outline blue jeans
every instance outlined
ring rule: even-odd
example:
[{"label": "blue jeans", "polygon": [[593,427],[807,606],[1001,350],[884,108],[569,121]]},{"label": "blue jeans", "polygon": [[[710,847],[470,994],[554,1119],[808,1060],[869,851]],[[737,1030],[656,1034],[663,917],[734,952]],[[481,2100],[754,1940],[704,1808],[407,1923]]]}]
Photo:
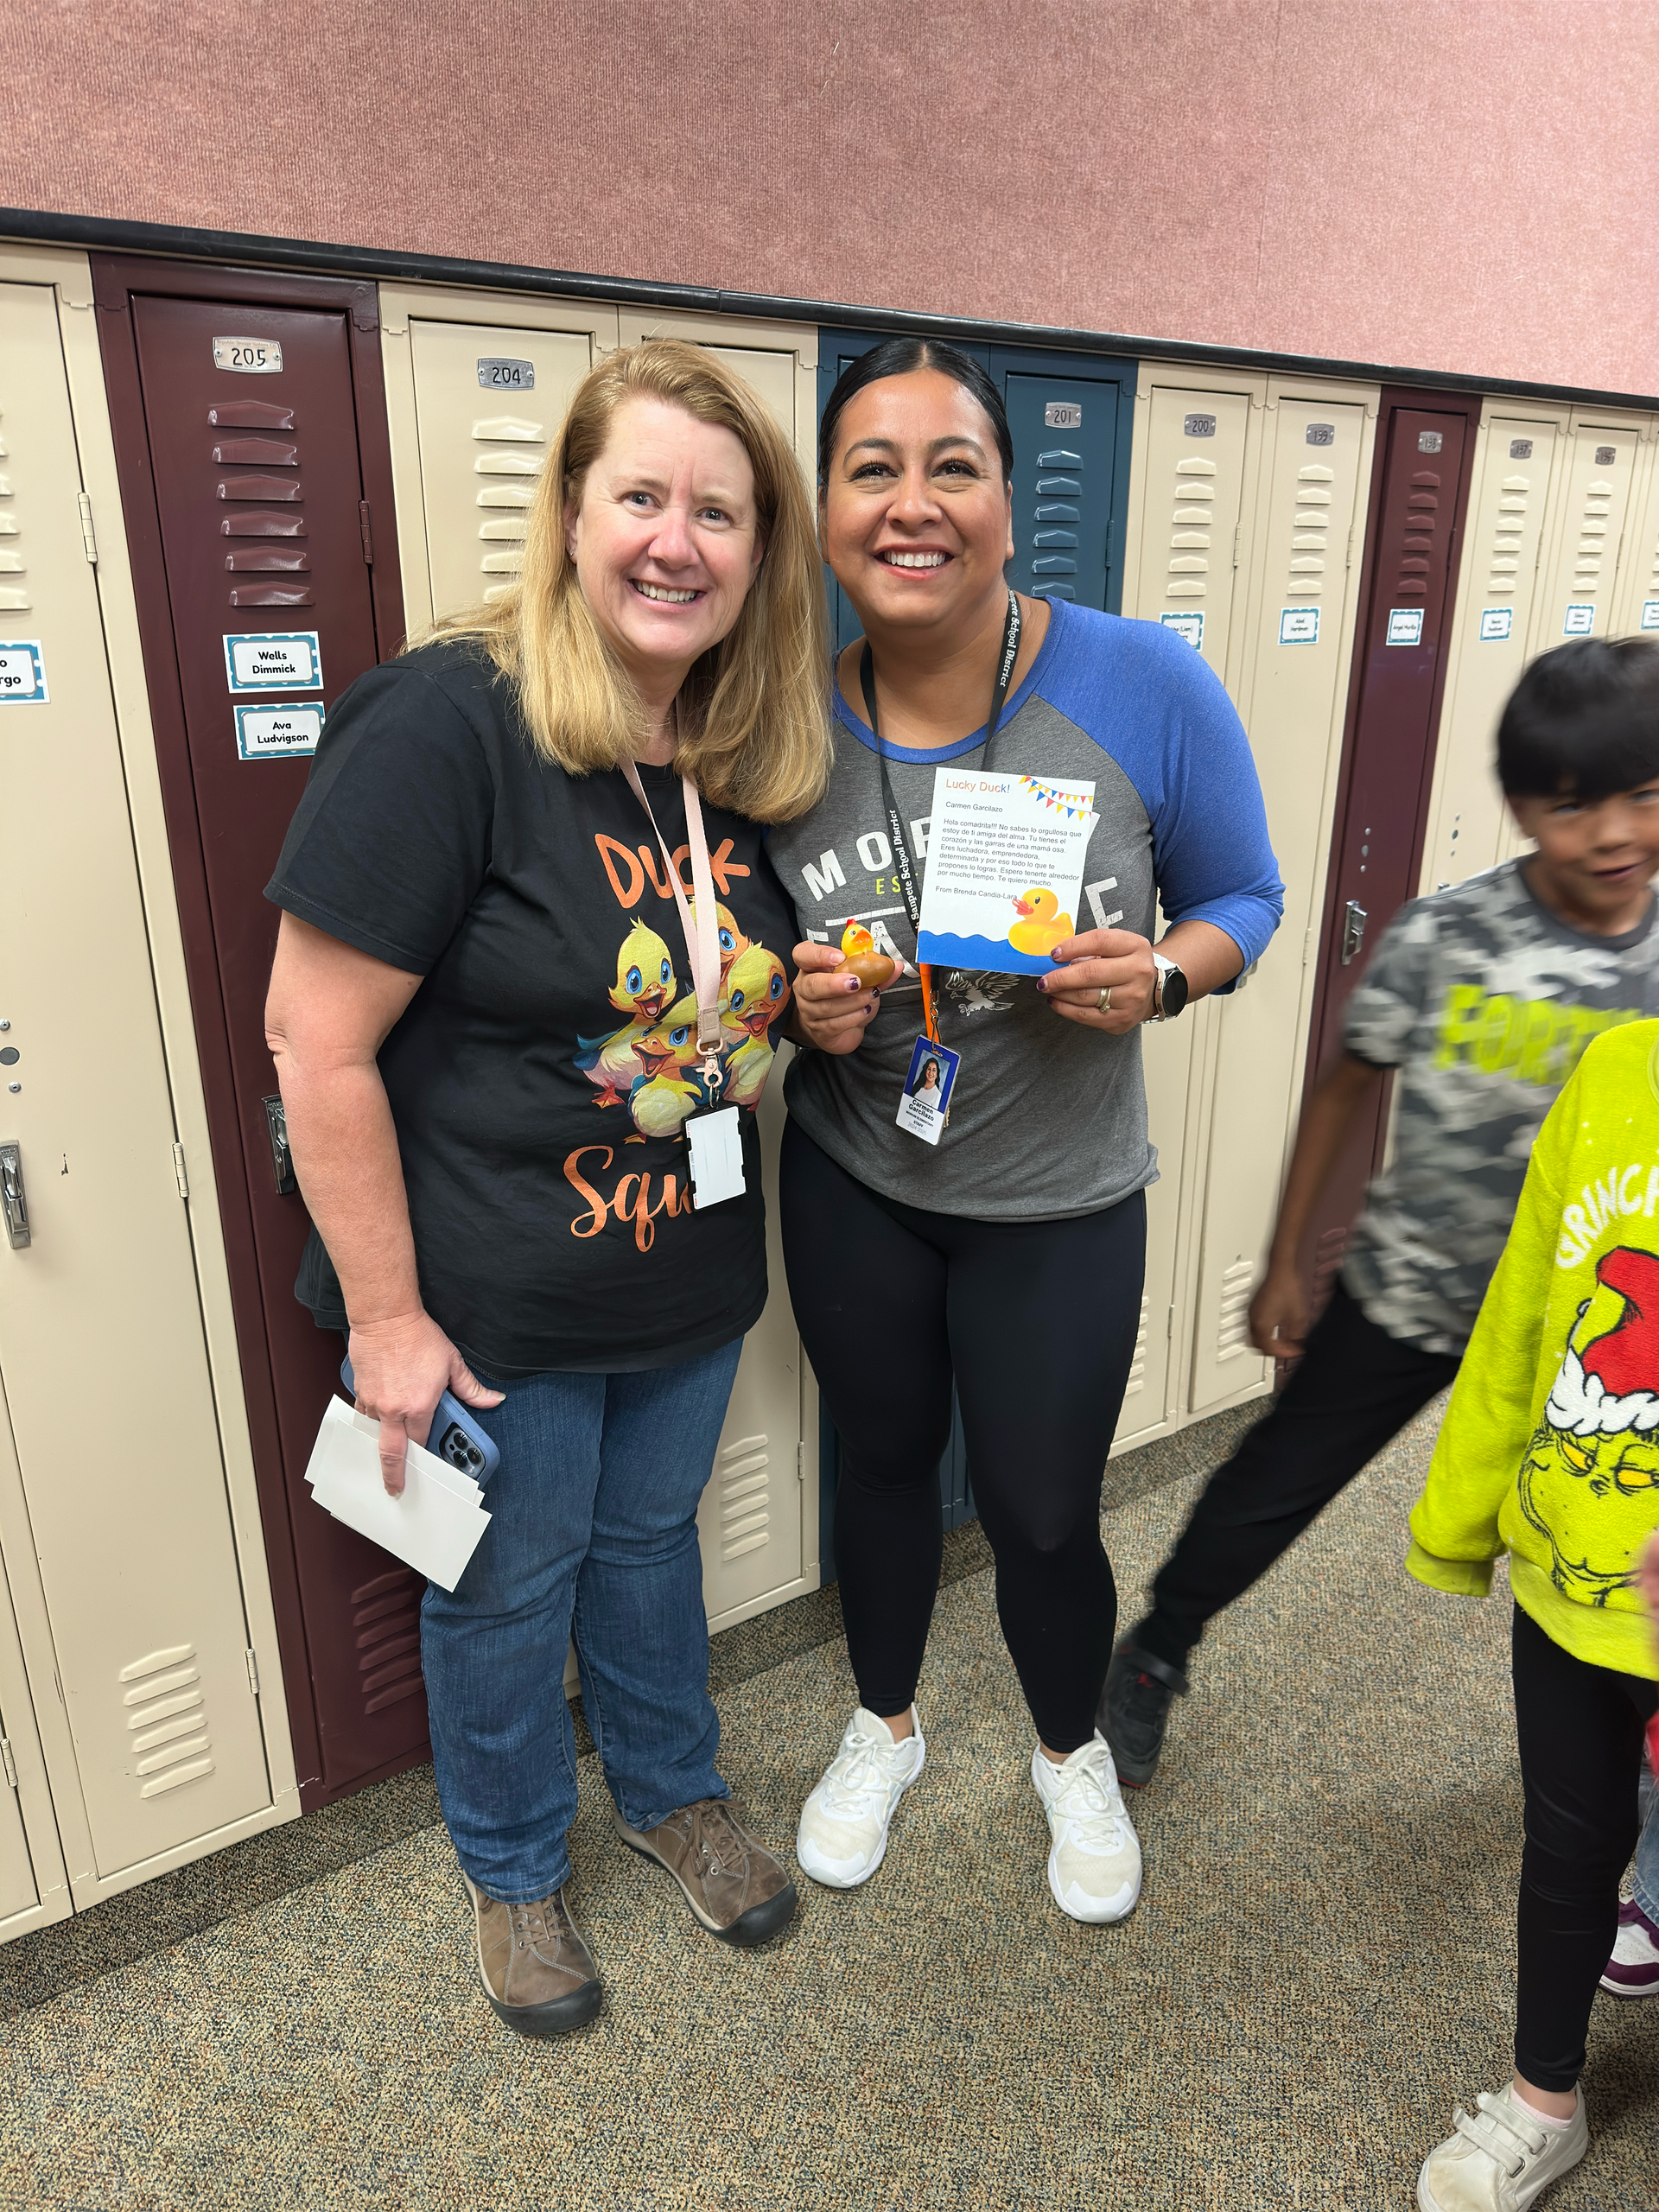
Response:
[{"label": "blue jeans", "polygon": [[500,1464],[484,1496],[493,1520],[453,1594],[429,1584],[422,1607],[422,1643],[439,1801],[463,1870],[487,1895],[507,1903],[536,1900],[558,1889],[570,1873],[565,1839],[578,1802],[575,1733],[562,1682],[573,1627],[586,1715],[613,1796],[629,1826],[647,1829],[688,1803],[730,1794],[715,1769],[720,1724],[708,1690],[709,1648],[696,1509],[708,1480],[741,1349],[741,1340],[681,1365],[617,1375],[553,1374],[491,1385],[506,1393],[501,1406],[476,1416],[500,1448]]},{"label": "blue jeans", "polygon": [[1635,1902],[1649,1920],[1659,1925],[1659,1788],[1643,1764],[1641,1796],[1645,1818],[1635,1855],[1633,1891]]}]

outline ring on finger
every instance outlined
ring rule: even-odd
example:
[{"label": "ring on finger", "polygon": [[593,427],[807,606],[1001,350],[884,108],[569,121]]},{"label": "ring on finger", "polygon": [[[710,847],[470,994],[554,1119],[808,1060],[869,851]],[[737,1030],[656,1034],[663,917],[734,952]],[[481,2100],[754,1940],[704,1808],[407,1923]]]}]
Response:
[{"label": "ring on finger", "polygon": [[1097,1012],[1109,1013],[1111,1007],[1111,987],[1108,986],[1101,989],[1097,995]]}]

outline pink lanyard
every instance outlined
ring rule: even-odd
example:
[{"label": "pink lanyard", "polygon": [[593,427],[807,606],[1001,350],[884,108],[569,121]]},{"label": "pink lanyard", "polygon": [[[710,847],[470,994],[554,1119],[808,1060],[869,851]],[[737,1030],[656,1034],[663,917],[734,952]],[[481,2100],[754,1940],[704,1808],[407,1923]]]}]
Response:
[{"label": "pink lanyard", "polygon": [[721,1040],[718,929],[709,856],[698,792],[690,779],[682,776],[685,815],[696,908],[695,922],[674,861],[657,823],[633,760],[622,762],[624,774],[647,815],[658,841],[683,927],[697,1004],[697,1046],[703,1060],[702,1077],[712,1102],[724,1083],[718,1056]]}]

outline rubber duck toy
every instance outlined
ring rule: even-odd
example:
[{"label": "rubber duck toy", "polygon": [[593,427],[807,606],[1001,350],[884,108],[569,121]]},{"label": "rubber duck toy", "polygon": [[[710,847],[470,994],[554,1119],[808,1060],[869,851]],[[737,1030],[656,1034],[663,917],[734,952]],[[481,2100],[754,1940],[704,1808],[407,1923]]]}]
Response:
[{"label": "rubber duck toy", "polygon": [[612,1006],[630,1017],[624,1026],[604,1038],[578,1038],[575,1064],[598,1089],[597,1104],[604,1107],[626,1100],[639,1072],[632,1046],[657,1023],[675,988],[674,966],[665,942],[641,922],[636,922],[624,940],[618,957],[616,983],[608,995]]},{"label": "rubber duck toy", "polygon": [[788,1004],[790,992],[782,960],[763,946],[753,944],[734,962],[730,973],[728,1001],[721,1009],[723,1041],[730,1047],[725,1057],[725,1078],[720,1102],[753,1108],[764,1091],[776,1053],[767,1036],[771,1026]]},{"label": "rubber duck toy", "polygon": [[865,987],[878,989],[885,988],[898,972],[898,963],[877,950],[874,938],[868,928],[855,921],[848,923],[841,940],[841,950],[845,957],[842,971],[855,974]]},{"label": "rubber duck toy", "polygon": [[701,1086],[689,1077],[697,1056],[697,1010],[694,996],[682,998],[647,1033],[635,1039],[632,1046],[638,1070],[628,1102],[636,1128],[646,1137],[672,1137],[704,1101]]},{"label": "rubber duck toy", "polygon": [[[721,970],[721,996],[725,996],[727,978],[734,961],[750,948],[752,943],[739,929],[730,911],[717,901],[715,909]],[[689,902],[694,925],[696,921],[696,903],[695,896]]]},{"label": "rubber duck toy", "polygon": [[1012,901],[1021,918],[1009,928],[1008,940],[1015,950],[1037,955],[1052,953],[1056,946],[1075,933],[1071,915],[1058,912],[1058,900],[1051,888],[1035,888]]}]

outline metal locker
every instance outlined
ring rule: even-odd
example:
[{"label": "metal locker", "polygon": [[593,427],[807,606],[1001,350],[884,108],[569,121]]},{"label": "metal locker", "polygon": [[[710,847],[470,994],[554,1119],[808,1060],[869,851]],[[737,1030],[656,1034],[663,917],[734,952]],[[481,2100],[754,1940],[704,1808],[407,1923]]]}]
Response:
[{"label": "metal locker", "polygon": [[1545,580],[1539,599],[1533,652],[1540,653],[1573,636],[1611,635],[1621,560],[1631,514],[1632,493],[1645,425],[1638,418],[1614,418],[1575,409],[1567,436],[1561,496],[1545,554]]},{"label": "metal locker", "polygon": [[[625,316],[583,303],[388,288],[382,295],[383,339],[410,626],[486,599],[518,570],[530,492],[576,385],[605,351],[656,334],[709,343],[760,392],[799,451],[797,391],[812,391],[815,334],[789,327]],[[700,1515],[707,1609],[712,1628],[728,1626],[810,1586],[804,1530],[814,1522],[803,1508],[803,1365],[776,1238],[776,1172],[783,1113],[779,1068],[760,1109],[763,1166],[768,1202],[770,1302],[747,1338]]]},{"label": "metal locker", "polygon": [[[779,1228],[778,1165],[785,1116],[782,1080],[789,1048],[782,1050],[758,1112],[767,1224],[768,1303],[748,1334],[715,1454],[714,1472],[700,1508],[705,1605],[712,1630],[729,1626],[817,1585],[815,1548],[817,1403],[788,1299]],[[630,346],[653,336],[705,345],[746,380],[767,404],[794,447],[809,486],[815,474],[817,332],[811,327],[625,312],[620,317],[620,342]]]},{"label": "metal locker", "polygon": [[520,569],[526,513],[547,448],[578,385],[601,355],[618,342],[615,310],[583,302],[388,286],[380,290],[381,336],[405,619],[409,635],[417,635],[435,618],[495,596]]},{"label": "metal locker", "polygon": [[[0,1561],[0,1942],[68,1916],[73,1908],[23,1656],[3,1567]],[[8,1429],[0,1439],[0,1462],[6,1487],[15,1492],[16,1461]]]},{"label": "metal locker", "polygon": [[0,283],[3,544],[11,554],[0,659],[0,741],[12,836],[0,894],[0,1200],[7,1233],[0,1255],[0,1369],[9,1427],[0,1456],[0,1535],[30,1677],[62,1703],[42,1712],[45,1759],[77,1893],[85,1900],[276,1817],[186,1206],[186,1173],[165,1059],[95,572],[97,512],[85,490],[77,436],[98,432],[73,417],[56,296],[50,283]]},{"label": "metal locker", "polygon": [[413,1624],[419,1579],[316,1508],[302,1481],[321,1410],[336,1382],[341,1341],[315,1326],[292,1292],[308,1224],[291,1173],[263,1013],[277,915],[263,895],[329,702],[401,637],[402,626],[373,288],[335,280],[257,275],[100,256],[92,260],[107,382],[133,550],[149,691],[232,1278],[237,1336],[272,1573],[303,1803],[315,1805],[423,1755],[427,1733]]},{"label": "metal locker", "polygon": [[1419,890],[1425,893],[1449,886],[1495,864],[1503,845],[1507,815],[1494,770],[1496,732],[1501,709],[1533,652],[1541,557],[1555,474],[1567,439],[1568,412],[1525,410],[1516,402],[1489,399],[1483,408],[1449,650],[1431,817]]},{"label": "metal locker", "polygon": [[[1328,864],[1313,1027],[1306,1065],[1310,1081],[1341,1048],[1342,1015],[1370,945],[1416,887],[1425,836],[1457,570],[1456,552],[1469,491],[1480,403],[1469,394],[1382,390],[1342,772]],[[1385,1082],[1357,1122],[1312,1217],[1302,1254],[1318,1310],[1335,1281],[1365,1185],[1382,1164],[1391,1087]]]},{"label": "metal locker", "polygon": [[1350,552],[1371,459],[1377,395],[1361,387],[1310,388],[1276,382],[1268,387],[1255,510],[1240,531],[1249,579],[1237,696],[1262,783],[1274,851],[1286,887],[1284,916],[1275,942],[1240,989],[1213,1002],[1213,1096],[1201,1205],[1190,1409],[1197,1416],[1271,1381],[1270,1366],[1248,1343],[1248,1310],[1275,1217],[1281,1172],[1293,1128],[1311,1012],[1313,972],[1301,956],[1318,914],[1337,783],[1356,601]]},{"label": "metal locker", "polygon": [[1643,440],[1643,456],[1626,527],[1611,630],[1612,636],[1659,635],[1659,419],[1650,419]]},{"label": "metal locker", "polygon": [[[1222,681],[1230,683],[1240,535],[1249,477],[1256,462],[1250,439],[1252,407],[1261,408],[1260,383],[1233,389],[1197,389],[1144,372],[1138,402],[1147,416],[1137,461],[1130,520],[1135,572],[1125,586],[1123,612],[1169,626],[1197,649]],[[1315,555],[1300,553],[1292,557],[1311,571]]]}]

